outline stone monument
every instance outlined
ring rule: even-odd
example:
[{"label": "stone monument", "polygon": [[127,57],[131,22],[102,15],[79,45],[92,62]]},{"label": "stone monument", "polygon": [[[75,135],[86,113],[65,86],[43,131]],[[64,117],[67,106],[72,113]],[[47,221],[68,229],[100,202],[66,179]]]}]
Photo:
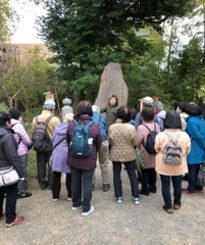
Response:
[{"label": "stone monument", "polygon": [[102,73],[100,86],[97,97],[94,104],[102,108],[106,106],[111,95],[116,95],[118,98],[119,102],[119,106],[126,105],[127,105],[128,93],[128,89],[126,84],[123,78],[121,67],[119,63],[116,63],[110,62],[104,69],[103,73]]},{"label": "stone monument", "polygon": [[66,113],[73,113],[73,108],[71,107],[72,101],[72,100],[68,98],[64,98],[62,102],[63,106],[61,109],[62,121],[63,122],[64,117]]}]

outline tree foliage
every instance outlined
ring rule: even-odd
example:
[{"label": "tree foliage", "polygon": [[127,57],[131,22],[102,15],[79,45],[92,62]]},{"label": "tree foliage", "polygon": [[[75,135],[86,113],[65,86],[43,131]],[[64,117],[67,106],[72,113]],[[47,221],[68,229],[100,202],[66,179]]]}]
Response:
[{"label": "tree foliage", "polygon": [[120,63],[126,68],[128,64],[133,64],[133,60],[136,60],[147,52],[151,50],[152,45],[144,39],[136,38],[135,30],[139,27],[145,26],[146,23],[152,24],[155,28],[159,30],[159,24],[169,18],[176,16],[182,16],[186,13],[191,10],[195,1],[193,0],[181,0],[183,1],[173,0],[159,1],[153,0],[145,1],[97,0],[58,0],[60,1],[51,0],[37,1],[36,3],[43,4],[47,11],[47,15],[40,18],[39,22],[41,34],[49,48],[54,52],[55,56],[54,62],[59,63],[60,73],[62,78],[68,81],[68,87],[72,88],[73,92],[84,97],[89,96],[94,84],[97,91],[101,74],[105,65],[111,61]]},{"label": "tree foliage", "polygon": [[1,44],[9,40],[10,36],[10,34],[9,21],[12,15],[12,11],[9,5],[9,0],[1,0],[0,5],[0,44]]},{"label": "tree foliage", "polygon": [[54,92],[54,88],[58,86],[54,76],[55,66],[51,65],[40,52],[39,46],[37,46],[31,50],[24,54],[24,60],[20,60],[18,56],[14,56],[10,61],[9,67],[8,67],[7,71],[3,74],[2,79],[5,82],[0,87],[4,92],[4,94],[9,94],[13,101],[18,96],[18,103],[21,108],[28,113],[28,111],[38,107],[38,105],[42,105],[43,101],[42,91],[46,92],[45,88]]}]

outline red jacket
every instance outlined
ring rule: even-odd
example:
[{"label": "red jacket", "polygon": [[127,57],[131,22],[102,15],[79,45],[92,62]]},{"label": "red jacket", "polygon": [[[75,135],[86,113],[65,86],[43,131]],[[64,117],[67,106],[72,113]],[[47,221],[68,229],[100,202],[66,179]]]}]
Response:
[{"label": "red jacket", "polygon": [[[97,157],[97,153],[99,150],[101,146],[102,142],[102,140],[99,127],[98,128],[98,124],[95,123],[91,125],[90,130],[91,135],[93,139],[93,151],[91,155],[87,157],[83,158],[77,158],[70,155],[72,154],[68,153],[68,160],[67,164],[71,167],[79,169],[89,170],[97,168],[96,167]],[[71,141],[73,129],[74,129],[74,125],[73,121],[71,121],[68,126],[66,137],[67,143],[69,147]],[[82,115],[78,120],[79,123],[86,123],[92,120],[90,116],[86,115]]]}]

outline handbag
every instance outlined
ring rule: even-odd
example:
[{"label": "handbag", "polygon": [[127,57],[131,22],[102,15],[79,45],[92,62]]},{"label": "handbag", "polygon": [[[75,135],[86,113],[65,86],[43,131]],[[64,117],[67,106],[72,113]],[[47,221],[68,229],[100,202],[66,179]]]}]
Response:
[{"label": "handbag", "polygon": [[5,186],[11,185],[18,182],[19,180],[19,176],[16,170],[12,167],[8,168],[10,169],[4,170],[0,170],[0,187]]},{"label": "handbag", "polygon": [[140,149],[139,148],[135,148],[136,157],[135,166],[136,170],[140,173],[142,173],[142,171],[144,168],[145,164],[145,160],[144,155]]}]

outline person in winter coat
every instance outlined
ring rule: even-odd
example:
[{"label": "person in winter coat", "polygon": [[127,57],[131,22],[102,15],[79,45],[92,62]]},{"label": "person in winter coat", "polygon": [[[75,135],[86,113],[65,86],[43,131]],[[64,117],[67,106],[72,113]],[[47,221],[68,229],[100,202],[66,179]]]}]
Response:
[{"label": "person in winter coat", "polygon": [[111,95],[111,97],[109,98],[107,106],[101,109],[100,108],[100,113],[106,112],[106,131],[108,132],[109,127],[114,123],[115,123],[116,119],[116,115],[118,106],[118,97],[115,95]]},{"label": "person in winter coat", "polygon": [[[50,165],[49,167],[49,160],[51,156],[52,152],[53,151],[43,152],[38,152],[37,150],[36,154],[37,166],[37,174],[38,182],[40,186],[41,190],[46,190],[47,188],[52,189],[52,170]],[[52,99],[46,99],[43,106],[43,110],[42,110],[41,114],[33,118],[32,125],[32,131],[34,132],[35,129],[37,125],[37,123],[36,119],[38,119],[39,123],[40,124],[41,124],[45,123],[47,119],[53,115],[53,116],[48,123],[47,128],[47,132],[49,136],[51,141],[53,141],[53,133],[55,129],[56,126],[61,123],[59,118],[56,116],[54,116],[55,105],[55,101]]]},{"label": "person in winter coat", "polygon": [[56,126],[54,131],[53,140],[52,164],[53,178],[52,185],[52,189],[53,201],[55,202],[59,200],[60,193],[61,187],[61,177],[62,173],[66,173],[66,177],[65,182],[67,193],[67,199],[68,201],[72,200],[71,181],[71,176],[70,167],[67,165],[68,147],[66,140],[66,134],[68,126],[68,124],[73,118],[73,113],[66,113],[64,117],[64,121],[63,123]]},{"label": "person in winter coat", "polygon": [[[154,109],[149,107],[145,107],[144,109],[143,107],[141,114],[142,120],[142,124],[138,126],[137,130],[136,131],[137,143],[137,147],[140,149],[144,156],[145,160],[145,165],[143,170],[142,171],[142,185],[141,194],[143,195],[147,195],[147,197],[150,193],[155,193],[157,192],[156,181],[157,180],[155,168],[155,154],[149,154],[145,148],[149,132],[148,127],[151,131],[161,132],[160,131],[160,129],[158,125],[154,120],[155,114]],[[147,125],[148,128],[146,128]]]},{"label": "person in winter coat", "polygon": [[[155,149],[157,153],[156,158],[156,171],[160,174],[162,193],[165,205],[164,203],[163,209],[169,214],[173,214],[174,210],[178,210],[181,206],[182,184],[182,175],[188,172],[187,163],[187,156],[190,150],[190,138],[186,132],[181,131],[181,120],[179,115],[175,112],[167,112],[165,117],[164,124],[165,130],[157,135],[155,141]],[[165,163],[164,156],[164,152],[168,144],[170,144],[170,139],[177,140],[177,142],[181,148],[182,152],[182,156],[181,163],[177,165],[175,164],[171,164]],[[170,189],[170,181],[172,181],[173,187],[174,200],[172,201]]]},{"label": "person in winter coat", "polygon": [[11,119],[11,127],[14,131],[15,132],[14,137],[17,142],[18,146],[17,154],[18,154],[20,159],[20,163],[22,166],[24,170],[25,178],[25,180],[20,180],[18,183],[18,191],[17,198],[24,198],[29,197],[33,194],[32,193],[25,191],[27,190],[26,179],[27,174],[28,158],[28,154],[29,150],[32,146],[33,143],[28,134],[22,123],[22,120],[21,113],[18,109],[14,108],[10,108],[9,112]]},{"label": "person in winter coat", "polygon": [[125,106],[118,108],[117,113],[117,119],[114,124],[110,126],[108,134],[108,140],[111,147],[110,155],[110,159],[113,165],[113,174],[114,190],[117,203],[123,203],[123,196],[121,178],[121,172],[122,164],[124,164],[126,168],[130,180],[131,188],[131,193],[133,197],[134,204],[140,204],[140,201],[138,185],[138,181],[135,170],[135,164],[136,156],[135,152],[134,147],[136,147],[136,134],[135,127],[129,123],[130,121],[130,110]]},{"label": "person in winter coat", "polygon": [[[11,126],[10,117],[6,112],[0,112],[0,173],[12,167],[16,170],[21,180],[25,178],[24,171],[21,164],[19,164],[20,160],[17,152],[18,146],[13,136],[14,132],[10,127]],[[24,220],[24,216],[16,216],[17,190],[18,192],[17,183],[9,185],[0,187],[0,220],[6,219],[5,226],[8,227],[19,224]],[[3,212],[5,193],[6,195],[5,213]]]},{"label": "person in winter coat", "polygon": [[[189,168],[188,177],[188,186],[186,191],[185,189],[185,193],[190,194],[188,195],[195,196],[196,194],[196,187],[198,175],[200,169],[200,165],[204,162],[205,158],[205,121],[203,117],[202,116],[201,110],[199,105],[192,103],[187,106],[186,111],[186,112],[189,116],[187,118],[186,132],[187,132],[191,139],[191,150],[188,156],[188,170]],[[203,192],[203,188],[198,191]]]},{"label": "person in winter coat", "polygon": [[[102,182],[102,187],[103,191],[107,191],[110,189],[109,178],[109,167],[108,163],[109,157],[109,152],[107,136],[106,127],[106,118],[100,114],[100,109],[98,106],[94,105],[92,106],[93,114],[93,118],[92,116],[93,121],[97,123],[99,127],[102,139],[102,144],[100,149],[98,153],[99,158],[99,162],[101,170]],[[95,180],[95,176],[94,174],[93,183],[93,188],[94,190]]]},{"label": "person in winter coat", "polygon": [[[94,207],[91,203],[92,195],[92,182],[93,176],[96,166],[97,157],[97,153],[100,149],[102,142],[101,133],[100,135],[100,130],[97,123],[93,123],[90,127],[90,131],[91,137],[89,140],[93,147],[92,153],[86,157],[75,157],[71,155],[72,134],[74,130],[75,124],[74,126],[74,121],[71,121],[68,126],[66,137],[67,143],[69,147],[68,158],[68,165],[70,166],[72,178],[72,182],[71,185],[73,198],[72,200],[73,204],[72,206],[72,210],[79,210],[82,206],[82,215],[87,216],[94,212]],[[93,120],[92,119],[93,113],[91,103],[85,100],[80,102],[77,106],[74,118],[76,120],[81,124],[86,124]]]},{"label": "person in winter coat", "polygon": [[[142,109],[147,107],[149,108],[153,108],[154,110],[154,102],[152,98],[148,96],[145,97],[138,100],[141,101],[142,105]],[[135,118],[135,128],[137,129],[138,127],[142,122],[141,112],[137,113],[137,114]],[[158,124],[161,131],[163,131],[163,127],[164,128],[162,119],[156,115],[154,117],[154,121]]]}]

